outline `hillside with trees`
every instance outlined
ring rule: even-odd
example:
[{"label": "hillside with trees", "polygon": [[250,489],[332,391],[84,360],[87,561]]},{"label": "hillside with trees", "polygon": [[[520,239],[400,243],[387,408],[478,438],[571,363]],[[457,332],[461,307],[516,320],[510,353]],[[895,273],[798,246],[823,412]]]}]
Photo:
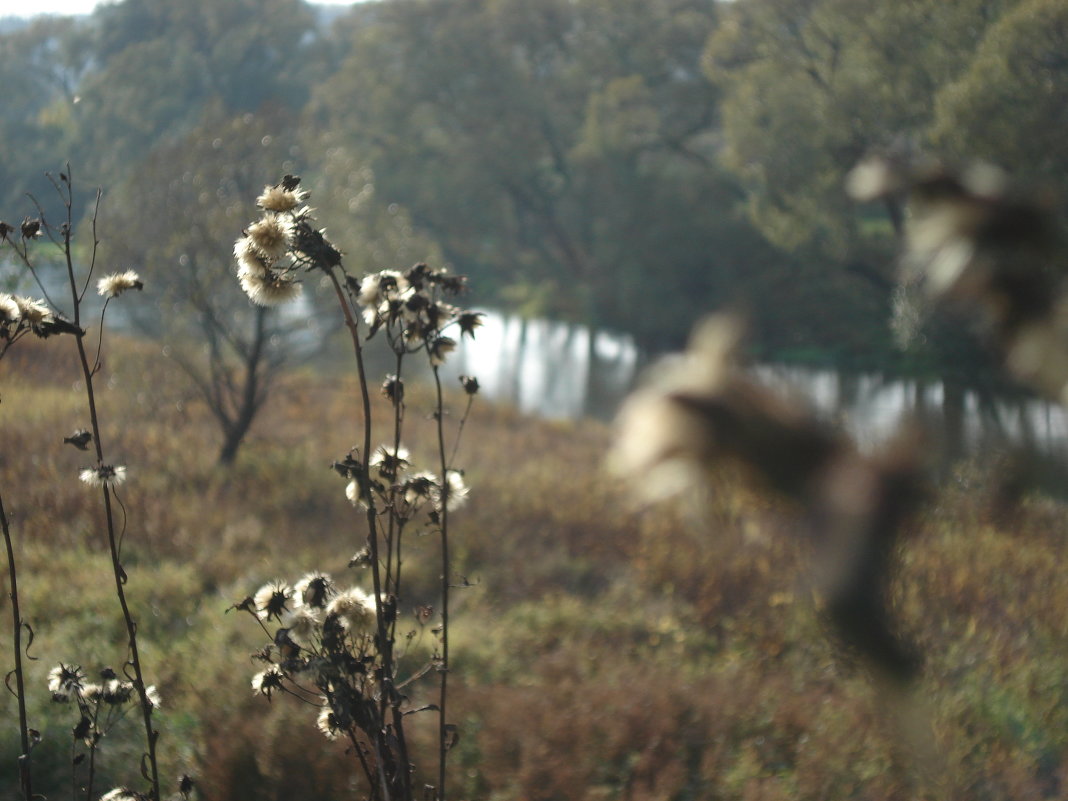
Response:
[{"label": "hillside with trees", "polygon": [[[0,119],[6,147],[0,170],[7,202],[41,185],[40,174],[70,159],[86,180],[126,200],[175,181],[219,182],[197,142],[214,142],[237,119],[264,131],[261,148],[249,137],[246,163],[305,173],[329,189],[317,202],[359,220],[359,240],[341,243],[373,268],[393,264],[413,236],[475,279],[480,304],[631,333],[651,353],[680,345],[693,322],[709,309],[734,306],[750,313],[761,358],[829,364],[841,368],[949,375],[965,355],[972,375],[983,358],[958,335],[903,354],[886,333],[895,278],[892,255],[901,226],[901,204],[855,205],[842,190],[847,172],[868,153],[989,158],[1055,195],[1063,189],[1059,131],[1063,10],[1057,2],[985,0],[963,3],[917,2],[879,9],[835,0],[657,0],[627,3],[500,0],[394,0],[354,5],[344,14],[319,14],[299,0],[239,3],[126,0],[79,19],[43,18],[3,34],[1,76],[9,92]],[[170,241],[164,254],[153,237],[124,236],[122,258],[154,271],[201,245],[190,231],[186,241]],[[125,202],[121,231],[152,230],[148,206]]]}]

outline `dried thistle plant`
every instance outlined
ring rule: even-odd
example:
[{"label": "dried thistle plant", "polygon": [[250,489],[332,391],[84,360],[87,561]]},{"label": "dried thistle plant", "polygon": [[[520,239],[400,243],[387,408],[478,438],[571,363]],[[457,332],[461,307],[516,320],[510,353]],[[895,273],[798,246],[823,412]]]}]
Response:
[{"label": "dried thistle plant", "polygon": [[[115,725],[137,706],[138,694],[133,682],[122,678],[109,666],[100,671],[100,681],[90,682],[80,666],[61,663],[51,670],[48,677],[48,687],[54,703],[73,706],[78,716],[76,724],[72,727],[71,764],[76,768],[84,766],[85,776],[82,788],[86,799],[93,798],[98,748],[102,740]],[[145,695],[155,711],[161,704],[160,695],[152,684],[145,688]]]},{"label": "dried thistle plant", "polygon": [[[439,369],[457,345],[456,337],[473,336],[482,316],[453,304],[465,287],[465,278],[421,263],[403,271],[385,270],[357,278],[345,272],[342,254],[317,227],[298,177],[288,175],[259,195],[262,217],[248,226],[234,248],[238,281],[253,304],[276,305],[299,297],[301,272],[321,273],[332,286],[352,341],[361,402],[362,441],[332,465],[345,482],[344,494],[366,521],[366,537],[350,566],[367,567],[371,586],[339,589],[325,573],[309,574],[292,586],[280,581],[270,583],[235,607],[254,615],[270,642],[256,657],[266,665],[253,679],[253,691],[271,698],[276,694],[292,695],[316,709],[318,726],[329,739],[346,739],[365,776],[371,799],[414,799],[418,765],[409,750],[405,719],[414,712],[436,713],[437,755],[433,776],[422,775],[420,798],[445,801],[447,753],[457,740],[457,727],[448,720],[449,618],[453,571],[450,553],[449,518],[468,498],[468,487],[454,462],[461,434],[479,386],[476,379],[466,376],[460,380],[467,401],[450,447],[445,438],[446,405]],[[405,534],[414,524],[422,535],[435,534],[440,548],[441,582],[433,651],[428,660],[407,671],[402,663],[401,639],[410,640],[416,631],[399,632],[406,589],[403,570]],[[420,470],[404,444],[408,363],[414,358],[427,365],[435,387],[433,463]],[[393,372],[378,386],[392,414],[388,432],[377,441],[372,428],[372,383],[365,370],[364,345],[373,336],[384,336],[394,357]],[[438,677],[436,702],[407,710],[405,688],[435,672]],[[433,620],[434,611],[423,606],[414,623],[420,630]]]},{"label": "dried thistle plant", "polygon": [[[17,701],[21,751],[17,765],[21,792],[27,801],[33,798],[31,752],[40,740],[40,733],[28,725],[22,638],[23,630],[28,634],[27,650],[33,638],[33,629],[22,615],[18,587],[18,574],[10,524],[0,492],[0,528],[3,532],[8,568],[9,594],[12,612],[12,626],[11,633],[14,668],[7,674],[8,680],[13,675],[15,679],[15,694]],[[43,299],[0,292],[0,360],[20,340],[29,335],[44,339],[56,334],[81,334],[81,330],[61,316]],[[28,264],[28,249],[44,232],[41,220],[27,218],[18,228],[0,220],[0,246],[5,244],[16,253],[23,262]]]},{"label": "dried thistle plant", "polygon": [[[131,698],[136,699],[145,731],[145,749],[139,769],[148,784],[147,799],[161,801],[156,749],[158,734],[151,719],[159,701],[152,686],[146,684],[138,647],[137,626],[126,596],[127,574],[122,564],[121,544],[128,516],[117,489],[127,478],[127,467],[105,459],[94,382],[101,365],[105,314],[111,301],[126,292],[143,288],[138,274],[129,270],[105,276],[97,281],[97,292],[105,299],[97,322],[98,332],[92,358],[85,341],[88,334],[83,325],[86,298],[97,270],[97,249],[96,224],[101,194],[98,190],[90,220],[92,240],[85,267],[77,266],[73,247],[74,191],[69,164],[65,172],[48,176],[65,213],[57,225],[48,220],[40,203],[32,197],[38,216],[24,220],[16,235],[14,227],[0,222],[0,241],[8,244],[42,292],[43,300],[0,294],[0,355],[28,333],[44,338],[57,334],[70,334],[75,343],[85,391],[89,425],[61,440],[84,452],[92,446],[96,461],[80,469],[78,479],[101,492],[105,533],[116,594],[128,636],[128,656],[122,668],[123,680],[112,673],[95,696],[81,693],[80,668],[68,676],[61,665],[53,679],[67,688],[64,692],[77,698],[82,720],[74,729],[90,749],[89,770],[84,797],[91,799],[96,747],[101,729],[101,710],[124,706]],[[45,290],[36,265],[38,247],[49,247],[65,270],[69,292],[69,318],[60,313],[59,305]],[[30,799],[28,774],[23,781],[24,792]],[[17,632],[23,623],[17,624],[15,654],[19,654]],[[22,693],[21,670],[17,663],[18,682]],[[9,562],[12,575],[14,568],[9,545]],[[104,718],[105,729],[112,717],[110,712]],[[53,689],[54,698],[64,694]],[[25,755],[28,769],[28,749],[24,746]]]}]

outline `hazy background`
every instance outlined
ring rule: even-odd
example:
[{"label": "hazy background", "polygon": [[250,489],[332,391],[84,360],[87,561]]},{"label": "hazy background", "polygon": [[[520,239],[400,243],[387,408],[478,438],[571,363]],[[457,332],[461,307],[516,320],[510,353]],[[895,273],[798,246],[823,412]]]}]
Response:
[{"label": "hazy background", "polygon": [[[233,242],[257,214],[253,198],[286,173],[298,174],[352,275],[426,260],[471,277],[465,304],[489,311],[476,345],[456,354],[449,370],[475,374],[501,405],[478,399],[456,456],[473,493],[455,520],[457,591],[453,798],[532,801],[1063,798],[1068,779],[1068,584],[1063,579],[1064,509],[984,448],[969,460],[964,452],[1003,434],[1063,454],[1064,417],[1005,380],[966,314],[914,315],[895,268],[904,210],[899,201],[855,204],[842,191],[846,173],[868,153],[997,162],[1063,217],[1068,167],[1068,5],[1062,0],[734,0],[391,0],[322,6],[287,0],[124,0],[83,15],[0,19],[0,218],[15,225],[37,212],[29,191],[54,223],[63,211],[44,172],[71,169],[75,191],[75,262],[88,264],[94,192],[100,187],[98,270],[137,269],[146,287],[111,304],[99,396],[108,446],[131,473],[122,490],[130,522],[123,552],[150,674],[163,693],[161,752],[167,777],[195,772],[204,799],[350,799],[353,769],[314,729],[314,709],[251,697],[249,656],[263,637],[222,610],[269,580],[322,568],[347,583],[364,579],[345,565],[366,536],[328,463],[352,446],[357,393],[327,290],[306,276],[302,303],[270,312],[252,309],[233,278]],[[611,435],[586,413],[608,418],[643,364],[684,344],[695,320],[726,307],[750,318],[749,355],[770,384],[790,378],[869,448],[910,409],[929,416],[935,434],[923,442],[943,481],[910,527],[891,592],[895,619],[926,656],[907,726],[897,726],[861,669],[828,638],[796,509],[755,492],[729,467],[709,477],[714,491],[695,515],[688,502],[633,511],[633,493],[600,471]],[[2,363],[0,488],[12,518],[25,609],[36,635],[29,679],[32,722],[45,736],[34,756],[40,791],[64,798],[70,778],[70,708],[50,703],[44,676],[58,661],[120,665],[126,654],[99,538],[99,509],[76,477],[88,459],[60,441],[86,421],[67,341],[21,342]],[[422,538],[406,551],[405,631],[414,604],[438,604],[435,550]],[[135,782],[139,743],[133,716],[104,743],[98,785]],[[414,451],[432,435],[428,391],[411,382],[405,438]],[[0,729],[0,794],[14,795],[17,731]],[[2,288],[39,294],[3,246],[0,258]],[[461,418],[464,400],[450,375],[449,421]],[[38,246],[45,288],[61,273]],[[0,719],[15,720],[12,695],[0,692]],[[918,720],[933,739],[901,743]],[[373,382],[393,368],[371,352]],[[250,417],[239,398],[264,395]]]},{"label": "hazy background", "polygon": [[[869,375],[902,396],[896,407],[940,407],[952,441],[964,441],[968,425],[1006,426],[1006,414],[1035,429],[1034,413],[997,407],[1020,396],[1001,379],[963,319],[920,320],[907,343],[895,335],[896,247],[902,212],[896,203],[857,205],[842,190],[846,172],[868,153],[991,160],[1054,200],[1064,189],[1068,149],[1062,136],[1065,90],[1063,6],[1053,0],[922,2],[895,9],[830,0],[491,2],[472,0],[404,0],[310,5],[294,0],[171,3],[129,0],[101,5],[92,15],[6,19],[0,28],[0,77],[7,88],[0,120],[0,206],[10,218],[23,214],[25,190],[42,196],[43,172],[71,162],[81,190],[106,189],[101,222],[108,256],[146,272],[155,309],[141,324],[160,339],[179,337],[191,287],[226,279],[230,244],[246,220],[250,194],[287,171],[304,174],[315,205],[354,273],[431,259],[472,276],[472,303],[520,318],[580,327],[569,384],[595,381],[598,371],[625,388],[649,357],[681,346],[695,320],[712,309],[739,308],[750,318],[752,357],[761,362],[829,371],[847,382]],[[602,330],[629,343],[624,367],[595,365]],[[613,401],[583,399],[598,388],[582,386],[577,410],[610,415]],[[829,411],[851,411],[848,385]]]}]

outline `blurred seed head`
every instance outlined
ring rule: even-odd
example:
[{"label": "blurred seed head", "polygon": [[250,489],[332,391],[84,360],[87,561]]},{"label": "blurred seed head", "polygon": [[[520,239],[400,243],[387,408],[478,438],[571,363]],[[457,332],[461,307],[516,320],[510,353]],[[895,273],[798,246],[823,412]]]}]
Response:
[{"label": "blurred seed head", "polygon": [[[979,163],[957,171],[928,163],[917,168],[882,166],[895,175],[882,190],[906,190],[910,196],[901,287],[919,288],[931,303],[954,302],[976,314],[1003,355],[1006,366],[1014,375],[1057,401],[1068,400],[1068,296],[1059,265],[1064,256],[1062,241],[1047,203],[1032,194],[1021,193],[997,167]],[[918,329],[925,310],[902,289],[901,304],[895,303],[895,319],[902,328]],[[898,312],[898,307],[911,306],[911,314]]]},{"label": "blurred seed head", "polygon": [[78,429],[69,436],[63,439],[64,444],[69,444],[82,451],[86,451],[90,442],[92,441],[92,435],[87,429]]},{"label": "blurred seed head", "polygon": [[381,480],[391,483],[396,482],[400,475],[410,466],[408,450],[402,446],[395,447],[383,444],[376,448],[369,461],[369,466]]},{"label": "blurred seed head", "polygon": [[253,692],[271,698],[273,692],[280,690],[284,685],[285,675],[277,666],[272,666],[254,675],[251,681]]},{"label": "blurred seed head", "polygon": [[23,239],[31,239],[41,236],[42,232],[41,221],[38,219],[25,218],[20,227],[21,235]]},{"label": "blurred seed head", "polygon": [[249,225],[247,232],[247,239],[256,250],[269,260],[276,260],[285,256],[291,246],[293,237],[293,225],[288,216],[267,211],[261,219]]},{"label": "blurred seed head", "polygon": [[289,602],[293,595],[293,590],[285,581],[277,580],[263,585],[254,595],[255,610],[260,618],[266,621],[274,620],[280,620],[282,616],[288,609]]},{"label": "blurred seed head", "polygon": [[274,307],[294,300],[302,294],[302,286],[291,278],[288,274],[271,272],[260,274],[242,271],[238,275],[239,282],[243,290],[252,302],[262,307]]},{"label": "blurred seed head", "polygon": [[404,394],[404,382],[395,375],[391,374],[386,376],[381,388],[382,395],[395,406],[403,402]]},{"label": "blurred seed head", "polygon": [[329,740],[334,741],[340,739],[344,734],[344,728],[340,723],[337,717],[330,706],[326,698],[322,699],[323,705],[320,710],[317,720],[317,727],[324,736]]},{"label": "blurred seed head", "polygon": [[458,377],[466,395],[474,395],[478,393],[480,386],[477,378],[472,376],[462,375]]},{"label": "blurred seed head", "polygon": [[122,465],[101,465],[97,467],[83,469],[79,475],[81,481],[92,486],[116,486],[123,483],[126,479],[127,471],[126,467]]},{"label": "blurred seed head", "polygon": [[331,600],[326,609],[326,615],[336,617],[345,629],[351,632],[360,633],[371,630],[375,623],[375,607],[373,598],[361,589],[357,587],[353,587],[340,593]]},{"label": "blurred seed head", "polygon": [[[291,212],[303,204],[307,197],[307,192],[299,189],[299,177],[295,183],[289,182],[285,179],[277,185],[265,187],[263,192],[257,199],[257,205],[264,210],[277,213]],[[288,179],[294,176],[287,176]]]},{"label": "blurred seed head", "polygon": [[461,337],[466,334],[473,339],[475,335],[475,330],[483,325],[484,314],[480,312],[474,312],[468,311],[460,314],[458,318],[458,325],[461,331]]},{"label": "blurred seed head", "polygon": [[430,496],[436,509],[440,512],[443,508],[449,511],[457,510],[466,504],[469,496],[469,489],[465,483],[462,471],[449,469],[446,474],[445,481],[440,483],[432,483],[430,491]]},{"label": "blurred seed head", "polygon": [[447,355],[456,349],[457,342],[450,337],[444,336],[439,336],[432,341],[429,347],[430,361],[432,365],[439,366],[445,362]]},{"label": "blurred seed head", "polygon": [[144,285],[137,273],[131,269],[120,273],[114,273],[100,279],[97,283],[98,294],[106,298],[114,298],[129,290],[143,290]]},{"label": "blurred seed head", "polygon": [[323,607],[298,606],[294,610],[284,613],[281,623],[287,631],[289,637],[297,645],[307,647],[313,643],[322,623]]},{"label": "blurred seed head", "polygon": [[80,666],[60,663],[48,673],[48,689],[53,693],[77,693],[82,687],[86,678]]},{"label": "blurred seed head", "polygon": [[302,577],[294,586],[294,597],[297,607],[308,607],[312,609],[323,609],[331,598],[337,593],[336,587],[329,575],[314,570]]}]

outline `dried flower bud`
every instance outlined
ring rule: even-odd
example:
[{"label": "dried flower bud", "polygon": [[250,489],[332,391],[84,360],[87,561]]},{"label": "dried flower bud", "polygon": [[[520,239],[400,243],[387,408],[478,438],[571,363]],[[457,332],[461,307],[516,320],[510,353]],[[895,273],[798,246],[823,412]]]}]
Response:
[{"label": "dried flower bud", "polygon": [[404,384],[402,380],[395,375],[389,374],[386,378],[382,385],[381,390],[383,396],[395,406],[403,402],[404,394]]},{"label": "dried flower bud", "polygon": [[80,666],[60,664],[48,673],[48,689],[54,693],[69,693],[76,692],[81,689],[84,682],[85,676]]},{"label": "dried flower bud", "polygon": [[254,675],[251,681],[251,685],[254,693],[264,695],[271,699],[272,692],[283,687],[285,675],[281,670],[273,666],[265,670]]},{"label": "dried flower bud", "polygon": [[466,394],[470,395],[474,395],[478,393],[480,386],[477,378],[472,376],[462,375],[459,376],[459,380]]},{"label": "dried flower bud", "polygon": [[88,445],[92,440],[92,434],[87,430],[83,429],[79,429],[69,436],[63,439],[64,444],[70,444],[80,450],[85,451],[88,449]]},{"label": "dried flower bud", "polygon": [[287,604],[293,593],[292,589],[285,581],[273,581],[267,583],[256,592],[254,596],[255,610],[262,620],[281,619],[282,615],[288,608]]},{"label": "dried flower bud", "polygon": [[316,571],[307,574],[294,584],[294,596],[298,607],[305,606],[321,610],[337,592],[336,588],[329,575]]},{"label": "dried flower bud", "polygon": [[348,567],[368,567],[371,563],[371,557],[370,550],[366,545],[365,547],[353,555],[353,557],[349,560]]},{"label": "dried flower bud", "polygon": [[448,354],[456,349],[456,341],[449,337],[445,336],[438,336],[429,346],[430,361],[432,365],[437,366],[443,364]]},{"label": "dried flower bud", "polygon": [[483,320],[484,314],[480,312],[472,312],[468,311],[460,314],[457,323],[461,331],[461,337],[468,334],[473,340],[475,329],[483,325]]},{"label": "dried flower bud", "polygon": [[21,235],[23,239],[28,239],[37,237],[41,235],[41,223],[39,219],[32,219],[26,218],[21,225]]}]

